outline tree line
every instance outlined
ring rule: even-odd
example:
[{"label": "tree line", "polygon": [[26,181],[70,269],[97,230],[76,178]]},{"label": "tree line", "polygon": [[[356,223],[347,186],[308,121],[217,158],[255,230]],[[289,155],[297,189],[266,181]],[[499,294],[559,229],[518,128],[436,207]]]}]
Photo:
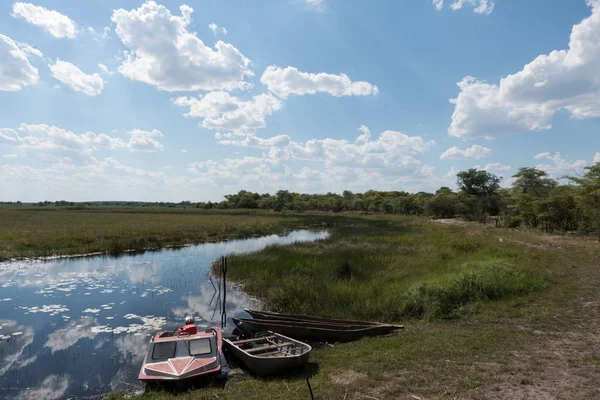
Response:
[{"label": "tree line", "polygon": [[198,202],[195,207],[207,209],[259,209],[281,211],[367,212],[412,215],[427,215],[437,218],[461,217],[470,220],[486,223],[490,221],[499,226],[515,228],[520,226],[540,229],[547,232],[562,231],[597,232],[600,241],[600,162],[585,168],[583,176],[565,177],[567,183],[561,185],[540,169],[525,167],[518,170],[509,189],[500,187],[501,178],[485,170],[471,169],[457,173],[457,192],[443,186],[434,193],[410,193],[402,191],[369,191],[357,194],[347,190],[340,195],[335,193],[319,194],[303,194],[282,190],[272,194],[262,194],[243,190],[235,194],[226,195],[222,202]]}]

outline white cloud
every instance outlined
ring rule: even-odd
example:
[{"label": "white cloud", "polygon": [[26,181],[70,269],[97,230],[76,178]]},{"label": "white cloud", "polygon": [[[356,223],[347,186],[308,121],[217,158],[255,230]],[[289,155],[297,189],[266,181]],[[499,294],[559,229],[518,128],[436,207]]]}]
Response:
[{"label": "white cloud", "polygon": [[0,128],[0,143],[15,146],[26,151],[40,151],[44,153],[53,153],[70,159],[77,158],[87,161],[92,153],[101,150],[127,149],[131,152],[155,152],[163,150],[163,145],[155,139],[164,135],[158,130],[147,131],[139,129],[135,129],[128,132],[131,137],[127,141],[120,138],[107,135],[103,133],[86,132],[81,134],[77,134],[58,127],[44,124],[28,124],[22,123],[17,130],[6,128]]},{"label": "white cloud", "polygon": [[357,137],[356,142],[359,143],[365,143],[369,141],[371,137],[371,133],[369,128],[368,127],[364,125],[360,125],[359,130],[363,133]]},{"label": "white cloud", "polygon": [[322,139],[313,139],[303,143],[294,142],[286,135],[281,135],[266,139],[260,138],[253,134],[234,135],[230,138],[217,134],[217,138],[220,144],[267,149],[270,158],[276,160],[289,159],[315,161],[323,161],[326,167],[343,166],[361,168],[373,168],[388,169],[392,172],[398,172],[398,168],[413,168],[421,163],[412,156],[427,151],[435,142],[425,140],[419,136],[409,136],[400,132],[387,130],[383,132],[374,140],[368,140],[361,143],[349,143],[348,141],[328,138]]},{"label": "white cloud", "polygon": [[12,17],[17,18],[22,18],[31,24],[39,26],[56,38],[65,38],[74,39],[78,33],[75,22],[68,17],[56,11],[48,9],[28,3],[17,2],[13,4]]},{"label": "white cloud", "polygon": [[472,146],[463,150],[455,146],[448,149],[440,156],[440,159],[460,159],[469,158],[480,159],[486,157],[493,151],[489,148],[476,145]]},{"label": "white cloud", "polygon": [[595,154],[593,161],[593,163],[600,163],[600,152],[599,152]]},{"label": "white cloud", "polygon": [[113,74],[113,71],[110,71],[106,65],[99,63],[98,62],[98,67],[100,70],[102,74],[110,76]]},{"label": "white cloud", "polygon": [[[454,11],[462,9],[465,4],[469,4],[473,6],[474,12],[478,14],[488,15],[492,13],[494,9],[495,5],[494,0],[457,0],[449,6]],[[444,0],[432,0],[432,2],[437,11],[441,11],[444,4]]]},{"label": "white cloud", "polygon": [[[215,44],[215,50],[205,45],[193,32],[189,32],[187,28],[191,21],[192,8],[186,5],[180,6],[181,16],[172,15],[167,8],[152,1],[148,1],[139,8],[129,11],[122,9],[114,10],[111,20],[116,24],[116,32],[123,43],[130,51],[125,53],[125,58],[118,71],[130,79],[141,81],[166,91],[226,90],[245,89],[249,84],[243,81],[245,77],[253,75],[249,68],[250,61],[240,51],[230,44],[219,41]],[[158,36],[155,32],[162,32]]]},{"label": "white cloud", "polygon": [[135,129],[131,131],[130,130],[131,138],[127,144],[130,151],[149,152],[155,152],[163,150],[163,145],[155,139],[155,138],[164,136],[159,130],[146,131],[138,129]]},{"label": "white cloud", "polygon": [[38,70],[31,65],[27,57],[27,53],[31,47],[27,45],[20,46],[9,37],[0,34],[0,60],[2,60],[0,66],[0,91],[16,91],[21,90],[24,86],[34,85],[38,82],[39,78]]},{"label": "white cloud", "polygon": [[93,33],[91,34],[95,33],[95,31],[93,27],[88,27],[87,29],[89,33]]},{"label": "white cloud", "polygon": [[57,59],[55,64],[49,66],[53,76],[56,79],[70,87],[73,91],[81,92],[89,96],[94,96],[99,95],[102,91],[104,86],[104,82],[100,75],[96,73],[89,75],[84,73],[76,66],[74,64]]},{"label": "white cloud", "polygon": [[217,24],[214,23],[212,23],[208,25],[212,32],[216,35],[220,33],[224,35],[227,35],[227,31],[225,27],[221,26],[220,28]]},{"label": "white cloud", "polygon": [[296,68],[292,67],[282,68],[275,66],[268,66],[261,78],[261,82],[267,86],[268,90],[274,93],[280,97],[285,98],[292,94],[299,95],[314,94],[318,92],[325,93],[338,97],[345,96],[357,96],[378,95],[378,88],[370,83],[361,81],[355,82],[351,81],[347,75],[343,74],[338,75],[323,73],[313,73],[301,72]]},{"label": "white cloud", "polygon": [[103,30],[102,38],[105,39],[107,39],[109,36],[110,31],[111,31],[110,27],[106,26],[108,27],[104,27]]},{"label": "white cloud", "polygon": [[474,137],[493,137],[528,131],[538,131],[550,129],[553,117],[559,111],[566,110],[575,118],[585,118],[600,117],[600,71],[597,67],[600,62],[600,46],[598,46],[600,34],[600,1],[587,1],[592,8],[592,15],[573,27],[568,50],[556,50],[546,55],[541,55],[524,67],[521,71],[501,79],[500,84],[493,84],[470,77],[465,77],[458,85],[461,90],[456,99],[450,101],[456,105],[448,132],[452,135],[463,138]]},{"label": "white cloud", "polygon": [[487,15],[491,14],[493,12],[495,5],[494,0],[456,0],[450,7],[454,10],[458,10],[462,8],[466,4],[472,5],[475,13]]},{"label": "white cloud", "polygon": [[26,43],[17,42],[17,44],[21,51],[28,57],[33,55],[42,58],[43,56],[42,52],[38,49],[31,46]]},{"label": "white cloud", "polygon": [[449,171],[445,174],[445,177],[450,178],[456,178],[456,175],[461,171],[456,168],[457,167],[452,166]]},{"label": "white cloud", "polygon": [[7,159],[12,158],[17,158],[17,154],[11,153],[7,153],[6,155],[5,153],[2,157]]},{"label": "white cloud", "polygon": [[583,160],[578,160],[572,161],[562,157],[559,151],[552,155],[548,152],[544,153],[541,153],[535,156],[535,159],[544,159],[552,162],[549,164],[538,164],[535,168],[545,171],[553,178],[558,179],[568,175],[579,174],[583,172],[583,168],[588,164]]},{"label": "white cloud", "polygon": [[319,12],[324,10],[325,0],[297,0],[305,4],[310,8],[314,10]]},{"label": "white cloud", "polygon": [[[215,135],[219,144],[263,149],[263,154],[259,157],[232,158],[216,161],[205,161],[190,164],[189,170],[198,182],[209,183],[220,190],[233,191],[250,187],[262,191],[275,191],[283,188],[307,192],[341,191],[345,189],[358,190],[367,190],[373,188],[388,190],[427,188],[440,181],[433,174],[433,167],[420,163],[415,156],[428,150],[435,143],[416,136],[411,136],[395,131],[384,131],[376,139],[365,138],[359,142],[353,143],[349,141],[328,138],[311,140],[301,143],[293,141],[286,134],[265,139],[249,133],[219,133]],[[361,126],[362,137],[368,128]],[[302,160],[304,165],[297,166]]]},{"label": "white cloud", "polygon": [[186,149],[181,149],[179,150],[183,153],[188,153],[188,150]]},{"label": "white cloud", "polygon": [[243,101],[236,97],[230,95],[226,92],[218,91],[220,92],[211,92],[200,98],[186,97],[180,97],[173,100],[173,103],[180,106],[190,106],[190,111],[184,115],[190,117],[202,118],[202,126],[209,129],[224,130],[245,130],[261,128],[265,127],[265,117],[271,114],[282,107],[281,101],[271,94],[260,94],[247,101]]},{"label": "white cloud", "polygon": [[510,171],[512,167],[507,165],[504,165],[500,163],[489,163],[482,169],[486,171],[499,173],[504,172]]}]

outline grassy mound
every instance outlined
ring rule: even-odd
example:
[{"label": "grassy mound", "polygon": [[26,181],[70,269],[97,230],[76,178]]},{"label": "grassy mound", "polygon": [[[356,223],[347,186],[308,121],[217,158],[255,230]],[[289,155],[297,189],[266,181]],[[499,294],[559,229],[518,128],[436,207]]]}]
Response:
[{"label": "grassy mound", "polygon": [[470,262],[463,264],[459,272],[427,282],[420,282],[411,286],[403,296],[402,313],[408,316],[450,318],[457,316],[474,303],[483,301],[494,300],[523,295],[543,288],[543,281],[526,273],[518,266],[502,260]]}]

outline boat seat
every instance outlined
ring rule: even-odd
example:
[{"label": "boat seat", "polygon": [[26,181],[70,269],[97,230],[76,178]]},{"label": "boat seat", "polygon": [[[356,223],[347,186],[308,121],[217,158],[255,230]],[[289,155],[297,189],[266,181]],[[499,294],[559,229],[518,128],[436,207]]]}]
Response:
[{"label": "boat seat", "polygon": [[294,345],[295,344],[291,342],[288,342],[284,343],[275,345],[258,347],[249,349],[246,349],[245,352],[250,354],[259,353],[263,351],[266,351],[278,349],[285,347]]},{"label": "boat seat", "polygon": [[192,335],[197,333],[197,329],[196,325],[192,324],[189,324],[177,329],[177,335],[184,334]]},{"label": "boat seat", "polygon": [[256,338],[247,339],[243,340],[233,341],[231,342],[236,345],[250,343],[256,343],[266,341],[268,341],[268,339],[274,339],[277,337],[273,335],[272,336],[268,336]]}]

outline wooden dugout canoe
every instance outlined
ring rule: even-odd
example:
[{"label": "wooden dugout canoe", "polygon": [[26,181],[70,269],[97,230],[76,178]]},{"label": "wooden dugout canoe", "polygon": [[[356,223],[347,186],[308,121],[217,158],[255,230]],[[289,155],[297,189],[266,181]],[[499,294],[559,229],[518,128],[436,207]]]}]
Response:
[{"label": "wooden dugout canoe", "polygon": [[294,338],[304,340],[332,342],[343,342],[357,340],[363,337],[385,334],[401,328],[403,326],[388,325],[384,324],[356,325],[310,321],[294,320],[273,320],[233,318],[234,323],[243,332],[250,335],[255,334],[259,332],[270,331]]}]

